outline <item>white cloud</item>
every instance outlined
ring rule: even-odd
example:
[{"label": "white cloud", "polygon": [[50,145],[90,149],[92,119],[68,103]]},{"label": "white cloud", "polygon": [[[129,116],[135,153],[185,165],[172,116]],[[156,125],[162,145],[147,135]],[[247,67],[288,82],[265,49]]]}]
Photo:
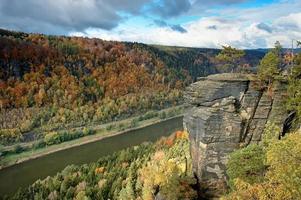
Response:
[{"label": "white cloud", "polygon": [[286,16],[282,16],[269,23],[269,27],[272,31],[267,31],[258,26],[262,21],[255,21],[249,24],[239,19],[230,19],[226,20],[218,17],[206,17],[182,26],[188,31],[185,33],[180,33],[169,28],[165,27],[139,28],[139,26],[129,28],[120,26],[119,28],[112,32],[98,29],[90,29],[86,31],[85,36],[102,38],[108,40],[135,41],[153,44],[199,47],[219,47],[226,44],[241,48],[257,48],[272,47],[277,40],[281,42],[284,46],[290,46],[292,38],[297,39],[301,39],[301,12],[299,13],[293,13]]},{"label": "white cloud", "polygon": [[301,40],[301,0],[283,0],[279,2],[255,8],[226,8],[222,10],[210,10],[206,13],[211,12],[211,17],[204,17],[192,22],[180,25],[188,32],[182,33],[173,30],[169,27],[155,27],[157,26],[147,27],[143,26],[143,24],[130,26],[126,25],[120,25],[112,31],[107,31],[99,29],[88,29],[84,35],[91,37],[97,37],[109,40],[134,41],[155,44],[198,47],[219,47],[225,44],[232,45],[239,48],[261,48],[272,47],[276,41],[280,41],[283,46],[288,47],[291,45],[291,39],[297,39]]},{"label": "white cloud", "polygon": [[292,30],[299,31],[301,30],[301,12],[299,13],[294,13],[290,14],[287,16],[281,17],[275,20],[275,24],[280,28],[282,28],[282,30],[286,30],[288,28]]}]

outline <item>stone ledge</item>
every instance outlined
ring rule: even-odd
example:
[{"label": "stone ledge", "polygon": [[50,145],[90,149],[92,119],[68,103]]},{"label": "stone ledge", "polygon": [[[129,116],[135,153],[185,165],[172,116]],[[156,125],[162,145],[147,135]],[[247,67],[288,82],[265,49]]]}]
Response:
[{"label": "stone ledge", "polygon": [[221,73],[223,74],[218,74],[210,75],[206,77],[198,77],[197,80],[200,81],[209,80],[221,82],[233,82],[231,81],[238,82],[254,80],[255,79],[255,75],[248,74],[234,73]]}]

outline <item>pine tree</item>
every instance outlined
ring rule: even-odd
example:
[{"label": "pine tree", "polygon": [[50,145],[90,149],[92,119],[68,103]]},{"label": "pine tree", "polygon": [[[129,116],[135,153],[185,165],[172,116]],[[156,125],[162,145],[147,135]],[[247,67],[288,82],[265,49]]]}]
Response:
[{"label": "pine tree", "polygon": [[222,62],[225,63],[223,66],[224,69],[227,70],[231,69],[231,72],[235,72],[233,71],[238,67],[240,59],[245,55],[245,52],[242,50],[237,49],[230,46],[222,46],[223,49],[222,50],[216,57],[217,60]]},{"label": "pine tree", "polygon": [[271,51],[267,53],[261,61],[259,66],[258,73],[258,78],[263,82],[268,84],[268,86],[274,81],[276,77],[279,73],[279,69],[278,68],[280,63],[280,59],[279,58],[276,54],[275,51]]}]

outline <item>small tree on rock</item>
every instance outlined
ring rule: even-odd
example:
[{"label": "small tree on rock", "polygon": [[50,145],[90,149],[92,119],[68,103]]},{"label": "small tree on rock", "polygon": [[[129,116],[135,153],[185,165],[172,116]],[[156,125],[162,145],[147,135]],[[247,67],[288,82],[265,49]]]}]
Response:
[{"label": "small tree on rock", "polygon": [[261,59],[260,64],[258,70],[258,76],[259,80],[266,84],[267,84],[268,88],[276,78],[279,73],[279,68],[281,61],[278,54],[279,53],[279,49],[278,46],[275,46],[275,48],[266,54],[262,60]]},{"label": "small tree on rock", "polygon": [[235,72],[233,71],[239,66],[239,62],[241,58],[245,55],[245,52],[242,50],[240,50],[230,46],[222,46],[223,49],[221,51],[216,57],[217,60],[222,62],[226,64],[223,65],[224,70],[231,70],[231,72]]}]

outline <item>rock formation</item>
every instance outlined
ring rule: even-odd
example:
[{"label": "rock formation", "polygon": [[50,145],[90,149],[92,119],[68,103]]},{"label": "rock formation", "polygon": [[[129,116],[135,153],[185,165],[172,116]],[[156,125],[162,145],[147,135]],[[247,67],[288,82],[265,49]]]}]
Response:
[{"label": "rock formation", "polygon": [[281,109],[283,102],[285,92],[284,92],[286,84],[279,84],[272,95],[267,92],[263,92],[257,89],[257,83],[252,75],[234,74],[218,74],[202,78],[187,88],[184,96],[186,101],[191,107],[184,117],[184,129],[189,132],[191,144],[191,153],[193,161],[193,168],[204,194],[208,197],[218,196],[227,188],[226,181],[227,177],[225,172],[227,160],[230,153],[241,146],[247,145],[261,140],[264,128],[267,121],[272,121],[279,125],[283,124],[286,117],[286,113],[282,113],[284,109]]}]

